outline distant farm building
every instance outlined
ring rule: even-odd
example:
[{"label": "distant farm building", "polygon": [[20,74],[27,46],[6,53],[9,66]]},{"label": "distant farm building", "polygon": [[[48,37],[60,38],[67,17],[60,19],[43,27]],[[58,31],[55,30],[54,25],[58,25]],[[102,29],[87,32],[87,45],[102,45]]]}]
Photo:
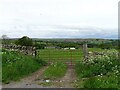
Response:
[{"label": "distant farm building", "polygon": [[64,48],[64,50],[68,50],[70,48]]},{"label": "distant farm building", "polygon": [[64,50],[75,50],[77,48],[72,47],[70,48],[64,48]]},{"label": "distant farm building", "polygon": [[70,50],[74,50],[77,49],[73,47],[71,48],[70,49]]}]

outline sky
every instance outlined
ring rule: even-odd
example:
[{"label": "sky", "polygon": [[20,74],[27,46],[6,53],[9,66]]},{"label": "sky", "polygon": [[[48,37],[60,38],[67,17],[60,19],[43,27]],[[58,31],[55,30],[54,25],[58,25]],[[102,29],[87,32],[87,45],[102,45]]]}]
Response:
[{"label": "sky", "polygon": [[23,36],[28,36],[32,38],[117,38],[118,36],[118,1],[120,0],[0,0],[0,36],[5,35],[6,35],[11,38],[19,38]]}]

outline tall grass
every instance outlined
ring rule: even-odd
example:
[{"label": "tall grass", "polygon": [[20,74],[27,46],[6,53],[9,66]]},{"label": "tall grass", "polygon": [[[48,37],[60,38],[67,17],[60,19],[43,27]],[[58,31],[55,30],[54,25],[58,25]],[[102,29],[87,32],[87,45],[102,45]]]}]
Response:
[{"label": "tall grass", "polygon": [[27,56],[21,53],[13,51],[6,51],[2,52],[2,79],[3,83],[8,83],[13,80],[14,81],[18,80],[23,77],[32,73],[38,69],[44,65],[42,64],[44,64],[42,60],[35,58],[31,56]]}]

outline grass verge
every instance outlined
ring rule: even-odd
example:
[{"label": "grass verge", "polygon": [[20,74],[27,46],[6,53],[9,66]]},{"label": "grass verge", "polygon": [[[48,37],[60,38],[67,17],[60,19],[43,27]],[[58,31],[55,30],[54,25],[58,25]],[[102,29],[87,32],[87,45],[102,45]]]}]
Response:
[{"label": "grass verge", "polygon": [[44,74],[44,78],[47,79],[56,79],[64,76],[67,70],[67,65],[61,62],[55,62],[49,66],[45,71]]},{"label": "grass verge", "polygon": [[34,72],[40,68],[47,63],[45,63],[45,62],[37,58],[31,56],[27,56],[21,53],[13,51],[6,51],[2,52],[2,82],[7,84],[8,83],[11,81],[14,81],[19,80],[23,77],[28,75]]}]

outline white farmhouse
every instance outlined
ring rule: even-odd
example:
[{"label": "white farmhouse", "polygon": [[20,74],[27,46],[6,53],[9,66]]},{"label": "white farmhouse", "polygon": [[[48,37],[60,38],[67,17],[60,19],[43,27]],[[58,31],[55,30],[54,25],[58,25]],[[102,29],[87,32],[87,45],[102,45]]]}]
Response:
[{"label": "white farmhouse", "polygon": [[64,48],[64,50],[68,50],[70,48]]},{"label": "white farmhouse", "polygon": [[69,49],[71,50],[75,50],[75,48],[73,47],[71,48]]}]

